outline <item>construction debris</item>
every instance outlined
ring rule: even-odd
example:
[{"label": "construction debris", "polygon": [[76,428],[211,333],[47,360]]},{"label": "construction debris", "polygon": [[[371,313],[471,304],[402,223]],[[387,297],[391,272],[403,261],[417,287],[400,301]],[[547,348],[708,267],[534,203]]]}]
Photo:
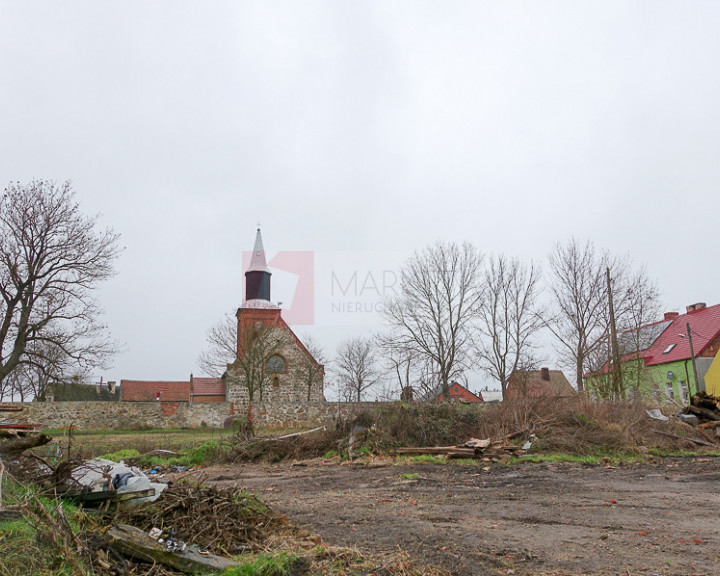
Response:
[{"label": "construction debris", "polygon": [[396,454],[413,455],[443,455],[449,458],[494,458],[506,456],[518,456],[523,455],[527,452],[521,447],[509,444],[505,438],[499,440],[483,439],[475,439],[473,438],[461,445],[440,447],[422,447],[400,448],[396,450]]},{"label": "construction debris", "polygon": [[133,500],[137,502],[151,502],[157,499],[163,491],[167,488],[167,484],[152,482],[140,469],[100,458],[86,461],[72,469],[62,492],[63,496],[75,499],[90,505],[109,501],[116,502],[127,500]]}]

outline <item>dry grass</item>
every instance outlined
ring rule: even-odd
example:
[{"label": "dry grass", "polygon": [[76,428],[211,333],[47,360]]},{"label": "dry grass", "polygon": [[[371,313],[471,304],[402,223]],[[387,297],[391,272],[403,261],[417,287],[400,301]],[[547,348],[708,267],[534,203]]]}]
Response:
[{"label": "dry grass", "polygon": [[479,437],[500,437],[521,432],[520,437],[526,437],[532,433],[536,434],[534,451],[560,452],[578,456],[606,453],[638,452],[647,449],[676,450],[695,446],[691,443],[657,434],[656,429],[681,436],[698,437],[698,432],[687,425],[671,420],[666,422],[651,419],[646,413],[647,406],[640,403],[599,401],[579,395],[567,398],[533,398],[504,402],[488,408],[477,432]]}]

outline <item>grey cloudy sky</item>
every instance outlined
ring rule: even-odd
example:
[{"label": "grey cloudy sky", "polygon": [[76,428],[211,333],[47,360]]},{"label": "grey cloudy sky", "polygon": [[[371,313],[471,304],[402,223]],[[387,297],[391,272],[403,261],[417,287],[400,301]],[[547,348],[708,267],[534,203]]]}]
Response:
[{"label": "grey cloudy sky", "polygon": [[545,261],[554,244],[575,235],[646,264],[670,311],[699,300],[717,304],[720,269],[716,261],[720,140],[720,33],[720,4],[712,1],[657,1],[396,2],[386,1],[54,2],[0,1],[0,184],[33,178],[72,179],[82,206],[120,233],[125,249],[115,278],[99,293],[113,334],[127,346],[105,378],[182,379],[195,370],[207,327],[241,303],[241,252],[252,248],[256,223],[261,222],[267,251],[315,251],[316,323],[297,331],[312,334],[332,350],[338,338],[375,328],[376,313],[349,314],[330,307],[332,271],[344,278],[395,269],[406,255],[438,239],[474,242],[482,251]]}]

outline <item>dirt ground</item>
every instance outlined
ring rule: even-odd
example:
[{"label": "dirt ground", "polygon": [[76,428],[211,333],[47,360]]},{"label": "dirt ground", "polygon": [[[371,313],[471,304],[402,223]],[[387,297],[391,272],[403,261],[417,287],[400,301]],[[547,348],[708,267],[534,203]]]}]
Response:
[{"label": "dirt ground", "polygon": [[575,464],[474,465],[452,464],[417,464],[397,465],[387,461],[345,464],[316,461],[277,465],[251,464],[207,468],[209,484],[234,484],[260,493],[264,500],[302,527],[319,534],[329,545],[357,547],[369,553],[403,549],[422,565],[440,567],[455,575],[664,575],[720,575],[720,459],[714,458],[664,459],[619,467]]}]

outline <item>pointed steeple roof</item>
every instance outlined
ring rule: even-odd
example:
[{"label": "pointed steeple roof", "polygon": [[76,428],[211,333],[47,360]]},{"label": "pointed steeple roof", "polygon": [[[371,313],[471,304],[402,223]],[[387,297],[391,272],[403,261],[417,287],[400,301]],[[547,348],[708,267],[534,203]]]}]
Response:
[{"label": "pointed steeple roof", "polygon": [[258,271],[263,272],[269,272],[269,269],[267,265],[262,240],[260,228],[257,229],[255,242],[251,259],[250,265],[246,272],[254,272]]}]

